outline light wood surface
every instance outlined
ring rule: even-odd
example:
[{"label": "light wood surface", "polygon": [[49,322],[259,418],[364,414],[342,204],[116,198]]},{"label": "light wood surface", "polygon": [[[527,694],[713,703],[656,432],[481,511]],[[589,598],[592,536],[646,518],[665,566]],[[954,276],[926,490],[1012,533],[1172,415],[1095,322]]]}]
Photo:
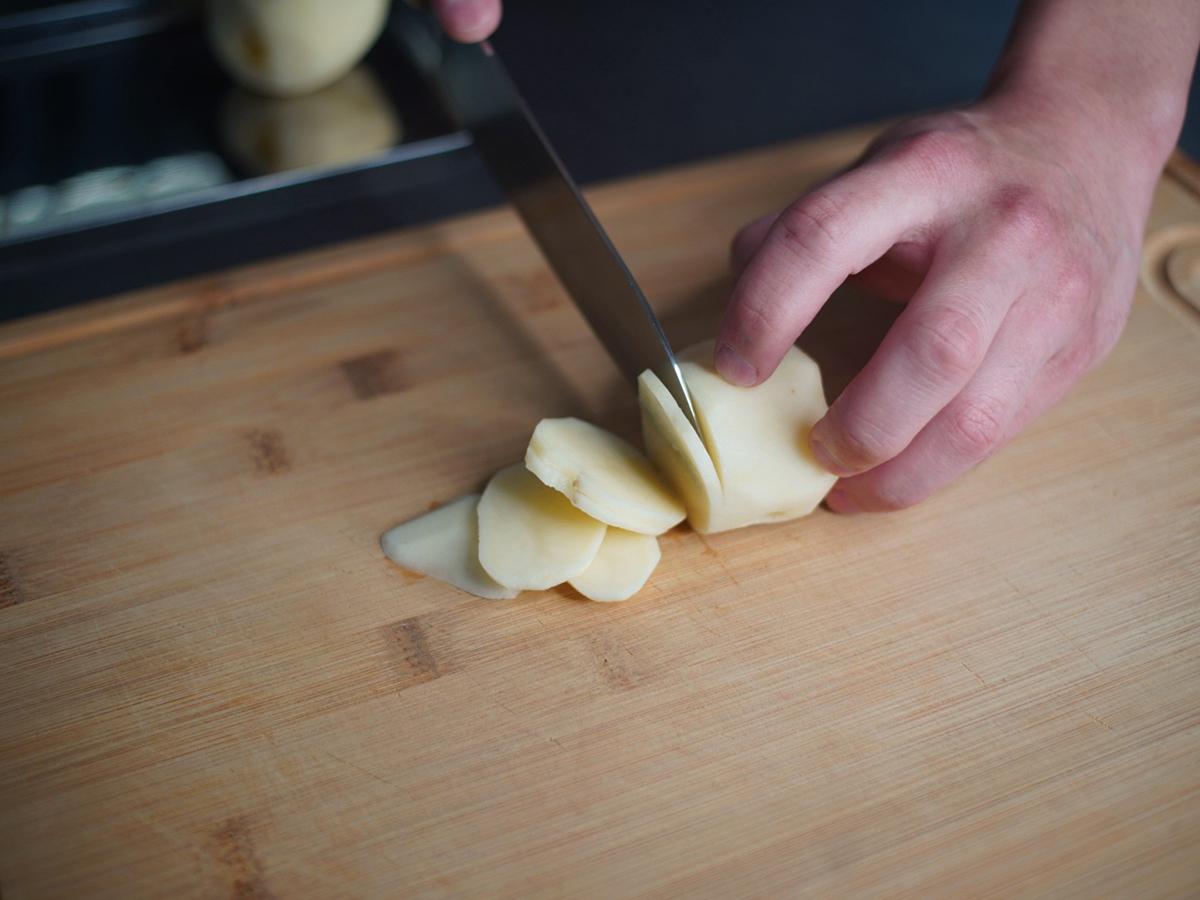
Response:
[{"label": "light wood surface", "polygon": [[[1197,896],[1200,876],[1200,315],[1167,292],[1141,293],[1116,352],[1059,407],[981,469],[921,507],[885,517],[841,518],[823,511],[796,523],[707,537],[679,529],[664,539],[664,562],[641,597],[626,604],[588,604],[567,590],[482,602],[389,565],[376,544],[384,528],[470,489],[519,456],[538,418],[572,413],[633,434],[635,402],[509,212],[493,211],[3,326],[0,342],[0,888],[4,897],[492,897]],[[710,334],[727,291],[726,240],[741,222],[776,207],[857,152],[868,134],[855,132],[639,178],[593,191],[596,206],[680,345]],[[847,294],[834,301],[806,338],[836,393],[895,314],[890,305]],[[1161,184],[1149,236],[1200,224],[1200,202],[1170,176]]]}]

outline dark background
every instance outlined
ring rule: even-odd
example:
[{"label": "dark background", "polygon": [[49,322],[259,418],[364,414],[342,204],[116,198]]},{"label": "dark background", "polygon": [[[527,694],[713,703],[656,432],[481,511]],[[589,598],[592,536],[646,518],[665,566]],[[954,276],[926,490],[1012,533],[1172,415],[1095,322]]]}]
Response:
[{"label": "dark background", "polygon": [[1017,5],[1015,0],[882,2],[703,2],[615,3],[590,0],[574,3],[514,1],[496,43],[569,165],[585,180],[610,177],[968,100],[978,94],[1003,43]]},{"label": "dark background", "polygon": [[[865,122],[968,101],[978,94],[1007,34],[1016,0],[809,3],[777,0],[739,4],[682,0],[630,3],[606,0],[512,0],[495,43],[570,170],[585,184]],[[389,163],[138,222],[0,248],[0,319],[24,314],[500,202],[500,197],[470,149],[409,162]],[[31,183],[53,183],[71,174],[107,165],[135,164],[169,153],[220,148],[213,122],[230,82],[213,62],[197,23],[184,22],[156,33],[42,61],[17,61],[0,66],[0,193]],[[448,130],[386,36],[367,60],[384,82],[415,138]],[[1183,144],[1194,154],[1200,151],[1200,99],[1195,91]],[[39,4],[9,1],[7,11]]]}]

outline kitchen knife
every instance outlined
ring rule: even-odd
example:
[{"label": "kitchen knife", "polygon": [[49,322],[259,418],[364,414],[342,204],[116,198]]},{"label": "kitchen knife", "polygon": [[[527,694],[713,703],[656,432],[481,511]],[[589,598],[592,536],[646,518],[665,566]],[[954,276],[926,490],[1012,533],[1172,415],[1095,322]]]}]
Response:
[{"label": "kitchen knife", "polygon": [[516,88],[490,42],[468,45],[450,42],[416,16],[400,17],[401,33],[413,57],[433,83],[460,127],[470,130],[478,150],[567,291],[621,371],[633,381],[648,368],[660,378],[692,424],[699,431],[691,398],[669,343],[649,303]]}]

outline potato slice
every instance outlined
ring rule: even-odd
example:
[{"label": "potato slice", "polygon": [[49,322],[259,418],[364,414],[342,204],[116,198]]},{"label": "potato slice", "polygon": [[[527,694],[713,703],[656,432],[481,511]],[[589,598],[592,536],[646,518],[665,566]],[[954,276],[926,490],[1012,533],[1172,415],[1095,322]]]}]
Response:
[{"label": "potato slice", "polygon": [[577,509],[559,492],[546,486],[520,464],[500,470],[488,483],[478,504],[480,564],[493,579],[512,589],[543,590],[565,582],[585,571],[594,559],[608,526]]},{"label": "potato slice", "polygon": [[691,526],[704,534],[713,530],[712,514],[721,505],[721,484],[712,460],[700,437],[659,378],[647,369],[638,379],[639,400],[642,414],[643,439],[648,455],[669,480],[683,500]]},{"label": "potato slice", "polygon": [[469,494],[448,503],[428,513],[394,527],[383,534],[380,545],[388,558],[405,567],[448,583],[478,597],[497,600],[515,598],[519,592],[494,581],[480,565],[478,554],[477,506],[480,499],[480,494]]},{"label": "potato slice", "polygon": [[661,534],[681,522],[686,516],[685,508],[643,455],[626,441],[592,424],[576,418],[543,419],[537,426],[529,443],[525,459],[525,467],[545,484],[564,494],[575,507],[610,526],[649,535]]},{"label": "potato slice", "polygon": [[587,598],[597,601],[622,601],[630,598],[642,588],[660,560],[661,553],[655,536],[610,527],[591,565],[581,574],[570,580],[571,585]]},{"label": "potato slice", "polygon": [[730,385],[713,368],[713,341],[693,346],[679,355],[680,366],[692,395],[704,440],[721,483],[721,505],[712,518],[712,531],[798,518],[813,511],[837,479],[815,461],[808,440],[810,431],[827,409],[818,364],[794,346],[789,349],[774,374],[758,387],[746,388]]}]

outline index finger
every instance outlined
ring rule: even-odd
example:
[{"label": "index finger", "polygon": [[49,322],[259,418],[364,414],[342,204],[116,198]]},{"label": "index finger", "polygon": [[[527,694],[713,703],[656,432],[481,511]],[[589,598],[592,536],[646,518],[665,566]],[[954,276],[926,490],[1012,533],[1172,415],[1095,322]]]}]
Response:
[{"label": "index finger", "polygon": [[846,279],[881,257],[896,243],[909,238],[937,217],[941,208],[941,193],[926,179],[885,161],[870,161],[800,198],[781,213],[737,280],[717,341],[715,365],[727,380],[747,387],[759,383],[771,374],[782,357],[837,287]]}]

